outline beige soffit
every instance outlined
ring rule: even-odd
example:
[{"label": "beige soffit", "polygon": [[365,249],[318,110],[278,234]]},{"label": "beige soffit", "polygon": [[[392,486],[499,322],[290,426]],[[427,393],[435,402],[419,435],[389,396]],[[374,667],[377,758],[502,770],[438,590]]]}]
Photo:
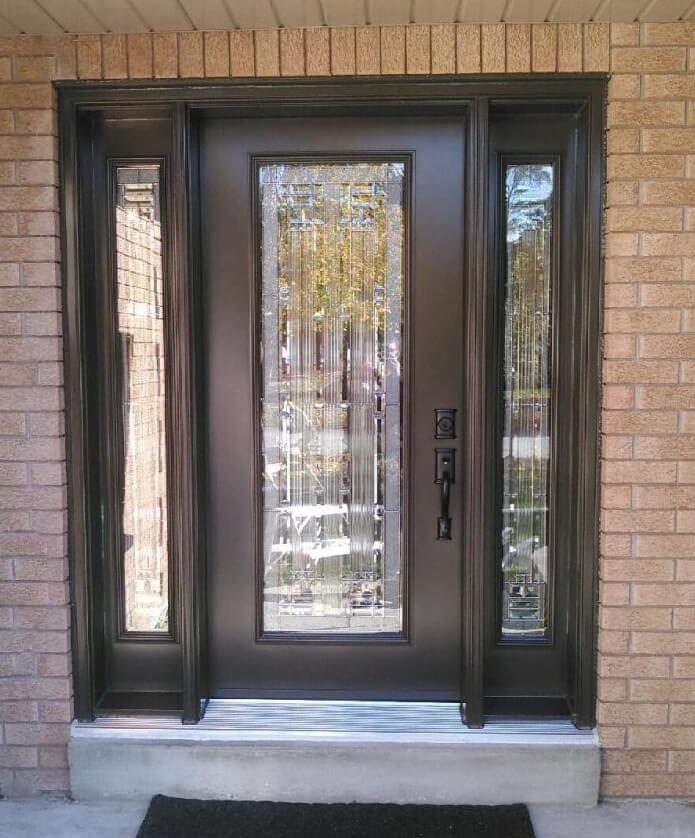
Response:
[{"label": "beige soffit", "polygon": [[0,34],[41,34],[191,30],[259,28],[405,24],[411,23],[498,22],[533,22],[646,21],[695,20],[695,0],[0,0]]}]

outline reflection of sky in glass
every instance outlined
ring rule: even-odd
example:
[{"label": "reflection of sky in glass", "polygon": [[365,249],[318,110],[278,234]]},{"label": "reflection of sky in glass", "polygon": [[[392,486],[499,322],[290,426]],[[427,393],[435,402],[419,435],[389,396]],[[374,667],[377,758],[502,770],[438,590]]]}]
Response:
[{"label": "reflection of sky in glass", "polygon": [[501,631],[504,637],[520,639],[546,637],[549,574],[548,545],[548,517],[550,445],[551,254],[553,166],[545,164],[508,165],[506,173],[506,264],[504,362],[504,415],[502,447],[503,468],[502,593],[503,610]]},{"label": "reflection of sky in glass", "polygon": [[402,266],[403,248],[403,163],[277,163],[259,168],[262,227],[262,388],[264,551],[264,631],[393,632],[401,631],[401,536],[400,527]]},{"label": "reflection of sky in glass", "polygon": [[507,214],[507,242],[517,240],[523,231],[535,223],[542,220],[543,207],[548,198],[553,194],[553,165],[515,165],[507,167],[506,184]]}]

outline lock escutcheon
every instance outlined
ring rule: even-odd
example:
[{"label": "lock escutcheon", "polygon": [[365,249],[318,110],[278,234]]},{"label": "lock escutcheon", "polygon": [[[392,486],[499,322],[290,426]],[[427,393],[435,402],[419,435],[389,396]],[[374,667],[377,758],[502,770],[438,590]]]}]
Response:
[{"label": "lock escutcheon", "polygon": [[435,410],[435,439],[452,439],[456,438],[456,409],[450,408],[439,408]]}]

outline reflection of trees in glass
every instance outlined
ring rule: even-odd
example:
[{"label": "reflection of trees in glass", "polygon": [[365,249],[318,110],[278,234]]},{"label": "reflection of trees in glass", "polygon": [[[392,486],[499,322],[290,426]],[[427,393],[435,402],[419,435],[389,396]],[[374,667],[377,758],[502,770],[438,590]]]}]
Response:
[{"label": "reflection of trees in glass", "polygon": [[504,350],[503,511],[504,634],[537,633],[544,628],[545,588],[548,573],[547,558],[549,476],[550,356],[551,321],[550,308],[553,166],[541,164],[508,165],[506,176],[506,282]]},{"label": "reflection of trees in glass", "polygon": [[546,222],[550,224],[551,220],[547,204],[553,193],[553,167],[549,165],[512,165],[507,168],[506,187],[506,199],[507,215],[506,219],[507,241],[514,241],[524,232]]}]

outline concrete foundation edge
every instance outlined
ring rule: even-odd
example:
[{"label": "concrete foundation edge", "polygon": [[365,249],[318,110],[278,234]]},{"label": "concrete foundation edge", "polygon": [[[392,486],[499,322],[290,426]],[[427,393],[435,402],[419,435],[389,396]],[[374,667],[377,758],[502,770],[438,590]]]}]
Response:
[{"label": "concrete foundation edge", "polygon": [[593,806],[597,803],[600,772],[600,748],[595,738],[575,744],[570,739],[564,744],[474,744],[294,742],[290,743],[147,741],[73,737],[69,747],[72,795],[77,800],[130,798],[146,799],[157,793],[184,797],[307,802],[374,802],[453,804],[490,804],[513,803]]}]

